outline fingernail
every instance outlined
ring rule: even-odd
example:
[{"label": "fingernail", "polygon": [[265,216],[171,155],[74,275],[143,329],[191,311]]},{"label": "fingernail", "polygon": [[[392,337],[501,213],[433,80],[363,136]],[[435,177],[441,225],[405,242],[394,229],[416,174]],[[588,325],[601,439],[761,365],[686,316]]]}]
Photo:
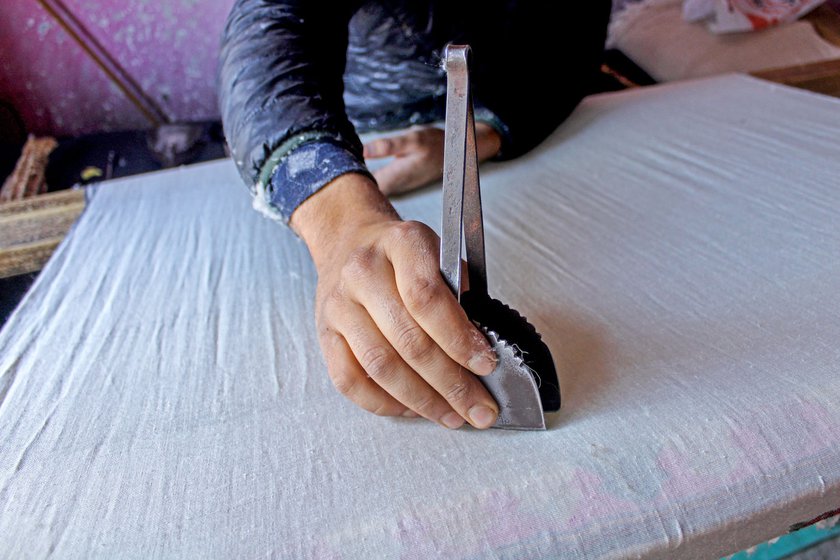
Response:
[{"label": "fingernail", "polygon": [[403,417],[412,418],[416,418],[420,416],[412,410],[408,409],[409,410],[404,411],[401,416]]},{"label": "fingernail", "polygon": [[441,418],[441,422],[448,428],[454,430],[459,429],[465,422],[463,418],[458,414],[454,412],[449,412]]},{"label": "fingernail", "polygon": [[474,426],[480,429],[488,428],[496,422],[496,413],[491,409],[482,405],[477,405],[470,409],[468,414]]},{"label": "fingernail", "polygon": [[497,363],[497,359],[495,353],[491,351],[485,353],[477,354],[471,358],[468,364],[469,369],[479,375],[487,375],[491,373],[495,370]]}]

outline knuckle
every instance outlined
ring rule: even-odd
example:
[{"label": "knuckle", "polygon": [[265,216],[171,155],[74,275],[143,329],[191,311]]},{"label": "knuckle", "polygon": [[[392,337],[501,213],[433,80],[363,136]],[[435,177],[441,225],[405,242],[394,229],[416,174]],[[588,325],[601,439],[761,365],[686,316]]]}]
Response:
[{"label": "knuckle", "polygon": [[423,224],[412,220],[408,220],[406,221],[402,221],[394,225],[393,233],[400,239],[410,239],[419,237],[422,233]]},{"label": "knuckle", "polygon": [[461,380],[449,386],[443,394],[444,398],[451,403],[459,403],[464,402],[471,393],[471,389],[469,385],[466,381]]},{"label": "knuckle", "polygon": [[[416,244],[417,250],[421,252],[430,259],[433,263],[437,264],[440,247],[440,240],[436,233],[427,225],[419,222],[411,222],[414,227],[412,234],[412,238]],[[439,268],[435,265],[434,269],[437,273]]]},{"label": "knuckle", "polygon": [[[454,358],[458,361],[468,361],[473,355],[474,349],[477,345],[477,338],[469,331],[459,329],[457,332],[452,334],[450,347],[455,354]],[[477,336],[481,336],[479,333]]]},{"label": "knuckle", "polygon": [[346,302],[346,295],[340,285],[338,285],[327,293],[324,299],[323,308],[325,315],[329,315],[330,313],[340,309],[342,305]]},{"label": "knuckle", "polygon": [[394,225],[391,231],[392,238],[389,240],[393,243],[397,243],[415,252],[426,264],[433,263],[437,260],[435,256],[439,249],[436,235],[433,230],[424,224],[416,221],[404,221]]},{"label": "knuckle", "polygon": [[376,260],[376,253],[372,247],[365,247],[356,249],[351,253],[342,269],[342,278],[346,281],[350,281],[365,278],[371,274]]},{"label": "knuckle", "polygon": [[371,406],[368,410],[375,415],[380,416],[390,416],[391,414],[390,412],[391,408],[388,403],[379,403],[381,404]]},{"label": "knuckle", "polygon": [[429,355],[431,348],[430,340],[423,329],[418,324],[410,324],[398,329],[397,340],[399,347],[409,361],[418,361]]},{"label": "knuckle", "polygon": [[333,321],[335,317],[339,316],[348,297],[337,287],[325,293],[316,303],[316,308],[315,312],[317,331],[320,337],[331,335],[337,335],[338,331],[333,326]]},{"label": "knuckle", "polygon": [[381,346],[372,346],[364,351],[361,356],[360,363],[369,376],[379,383],[390,383],[394,378],[396,371],[393,352]]},{"label": "knuckle", "polygon": [[412,403],[412,409],[421,415],[426,416],[434,416],[435,409],[437,406],[437,400],[433,394],[425,393],[417,398],[416,401]]},{"label": "knuckle", "polygon": [[424,314],[435,307],[436,302],[441,295],[441,289],[440,281],[426,277],[418,277],[407,287],[405,297],[405,303],[408,309],[414,314]]},{"label": "knuckle", "polygon": [[339,371],[334,373],[330,376],[335,389],[341,394],[348,397],[353,394],[358,384],[358,377],[346,371]]}]

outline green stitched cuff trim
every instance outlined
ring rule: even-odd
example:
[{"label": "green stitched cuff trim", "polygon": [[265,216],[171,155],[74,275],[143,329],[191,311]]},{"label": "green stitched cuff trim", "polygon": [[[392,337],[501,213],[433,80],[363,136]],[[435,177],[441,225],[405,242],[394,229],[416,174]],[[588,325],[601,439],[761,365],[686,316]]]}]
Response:
[{"label": "green stitched cuff trim", "polygon": [[282,143],[279,147],[275,149],[267,159],[261,169],[258,179],[258,185],[268,185],[272,174],[285,156],[297,148],[306,143],[319,140],[324,138],[337,139],[335,135],[328,132],[320,131],[309,131],[293,136]]}]

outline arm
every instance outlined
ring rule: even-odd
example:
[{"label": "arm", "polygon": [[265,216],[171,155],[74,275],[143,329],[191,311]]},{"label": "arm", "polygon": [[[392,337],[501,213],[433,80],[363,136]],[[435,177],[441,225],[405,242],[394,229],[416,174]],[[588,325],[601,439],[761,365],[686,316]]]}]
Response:
[{"label": "arm", "polygon": [[[348,172],[367,173],[361,154],[361,145],[353,127],[344,113],[342,76],[344,69],[349,19],[356,7],[352,1],[333,4],[327,9],[321,4],[307,1],[237,0],[231,12],[223,34],[220,65],[220,104],[226,134],[232,155],[244,180],[258,198],[257,202],[285,222],[300,203],[337,176]],[[304,165],[308,162],[332,161],[330,166]]]},{"label": "arm", "polygon": [[360,145],[341,103],[341,79],[347,39],[347,13],[335,20],[321,4],[239,0],[233,10],[223,39],[221,87],[223,117],[234,157],[244,178],[280,218],[287,220],[308,246],[317,269],[316,326],[329,374],[337,389],[362,408],[380,415],[422,416],[449,428],[458,428],[467,420],[475,427],[486,428],[494,423],[499,408],[478,380],[464,370],[488,375],[497,361],[487,341],[471,323],[441,277],[437,264],[438,238],[422,223],[401,221],[364,166]]}]

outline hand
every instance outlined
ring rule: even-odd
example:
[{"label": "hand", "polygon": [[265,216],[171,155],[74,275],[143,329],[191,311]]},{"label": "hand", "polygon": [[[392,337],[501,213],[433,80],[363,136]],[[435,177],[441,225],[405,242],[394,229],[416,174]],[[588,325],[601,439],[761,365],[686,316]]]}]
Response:
[{"label": "hand", "polygon": [[333,181],[299,207],[292,217],[292,225],[309,245],[319,276],[316,298],[316,323],[322,351],[335,388],[359,406],[380,416],[421,416],[455,430],[466,420],[479,429],[494,425],[499,406],[472,372],[483,376],[495,370],[496,357],[485,337],[469,320],[441,276],[438,265],[439,239],[430,228],[417,222],[402,222],[370,179],[358,174],[346,174]]},{"label": "hand", "polygon": [[[364,145],[364,157],[372,159],[394,156],[394,161],[373,172],[381,192],[387,196],[406,192],[442,178],[444,150],[444,131],[436,127],[426,126],[412,128],[407,131],[394,136],[374,140]],[[485,123],[476,123],[476,138],[479,161],[483,161],[497,154],[501,145],[501,138],[495,129]]]}]

